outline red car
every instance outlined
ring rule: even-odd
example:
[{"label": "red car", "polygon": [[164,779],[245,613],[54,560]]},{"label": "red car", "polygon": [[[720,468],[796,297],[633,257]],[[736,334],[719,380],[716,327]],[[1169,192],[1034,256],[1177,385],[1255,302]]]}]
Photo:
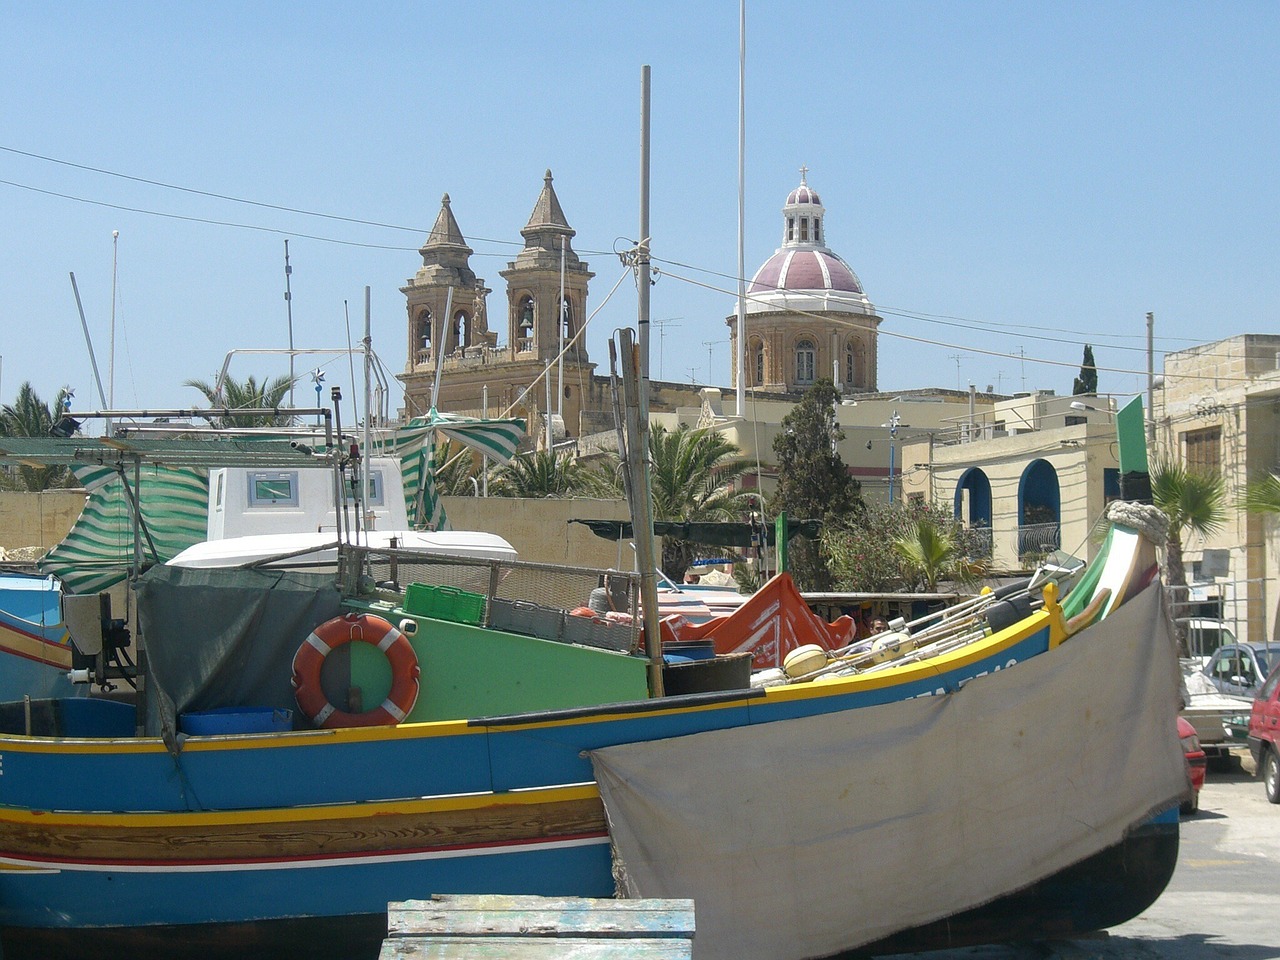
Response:
[{"label": "red car", "polygon": [[1201,747],[1196,731],[1190,722],[1180,716],[1177,719],[1178,733],[1188,766],[1192,789],[1191,798],[1183,801],[1180,811],[1185,814],[1195,814],[1198,810],[1199,795],[1205,781],[1207,761],[1206,753]]},{"label": "red car", "polygon": [[1261,775],[1268,800],[1272,803],[1280,803],[1280,663],[1271,671],[1253,702],[1250,716],[1247,740],[1251,754]]}]

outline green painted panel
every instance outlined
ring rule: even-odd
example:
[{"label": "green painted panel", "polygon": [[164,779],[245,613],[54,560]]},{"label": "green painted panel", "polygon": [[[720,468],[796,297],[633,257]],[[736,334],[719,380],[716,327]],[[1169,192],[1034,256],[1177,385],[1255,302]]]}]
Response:
[{"label": "green painted panel", "polygon": [[1119,445],[1119,467],[1121,474],[1148,473],[1148,462],[1145,427],[1141,397],[1134,396],[1116,415],[1116,426]]},{"label": "green painted panel", "polygon": [[[407,719],[411,722],[492,716],[531,711],[559,709],[647,698],[646,659],[599,649],[578,646],[469,625],[404,614],[400,609],[366,608],[398,625],[404,618],[418,622],[418,632],[411,640],[421,668],[422,687],[419,699]],[[366,710],[380,704],[391,688],[390,668],[384,656],[368,644],[351,645],[351,683],[360,688]]]}]

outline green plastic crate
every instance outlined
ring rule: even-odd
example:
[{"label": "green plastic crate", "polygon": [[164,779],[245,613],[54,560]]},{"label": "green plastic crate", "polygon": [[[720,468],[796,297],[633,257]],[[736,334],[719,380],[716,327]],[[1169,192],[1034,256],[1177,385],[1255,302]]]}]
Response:
[{"label": "green plastic crate", "polygon": [[403,608],[407,613],[442,620],[473,625],[481,624],[484,618],[486,597],[483,595],[451,587],[413,583],[406,587]]}]

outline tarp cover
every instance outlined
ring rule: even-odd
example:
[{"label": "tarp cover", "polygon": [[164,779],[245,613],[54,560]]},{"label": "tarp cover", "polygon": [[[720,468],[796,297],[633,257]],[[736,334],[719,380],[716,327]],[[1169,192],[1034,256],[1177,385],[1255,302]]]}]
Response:
[{"label": "tarp cover", "polygon": [[1182,797],[1189,783],[1175,727],[1179,677],[1158,586],[1152,586],[1100,623],[1041,656],[971,682],[955,693],[819,716],[600,749],[591,752],[627,897],[695,898],[697,906],[696,960],[780,960],[829,955],[991,901],[1118,843],[1131,826]]},{"label": "tarp cover", "polygon": [[156,565],[138,582],[138,620],[148,658],[146,693],[146,732],[173,744],[177,716],[185,712],[237,706],[296,710],[291,681],[293,656],[311,630],[339,613],[339,595],[332,575],[281,571],[180,568]]}]

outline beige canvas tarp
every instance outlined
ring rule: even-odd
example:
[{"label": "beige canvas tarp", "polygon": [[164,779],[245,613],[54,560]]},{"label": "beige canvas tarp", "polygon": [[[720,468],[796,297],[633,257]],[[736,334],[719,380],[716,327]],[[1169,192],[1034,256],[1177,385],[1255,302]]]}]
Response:
[{"label": "beige canvas tarp", "polygon": [[956,693],[826,715],[596,750],[591,754],[621,866],[623,896],[695,899],[697,960],[782,960],[829,955],[987,902],[1118,843],[1132,824],[1176,801],[1187,789],[1185,765],[1176,732],[1178,670],[1158,587],[1152,586],[1101,623],[1046,654],[971,682]]}]

